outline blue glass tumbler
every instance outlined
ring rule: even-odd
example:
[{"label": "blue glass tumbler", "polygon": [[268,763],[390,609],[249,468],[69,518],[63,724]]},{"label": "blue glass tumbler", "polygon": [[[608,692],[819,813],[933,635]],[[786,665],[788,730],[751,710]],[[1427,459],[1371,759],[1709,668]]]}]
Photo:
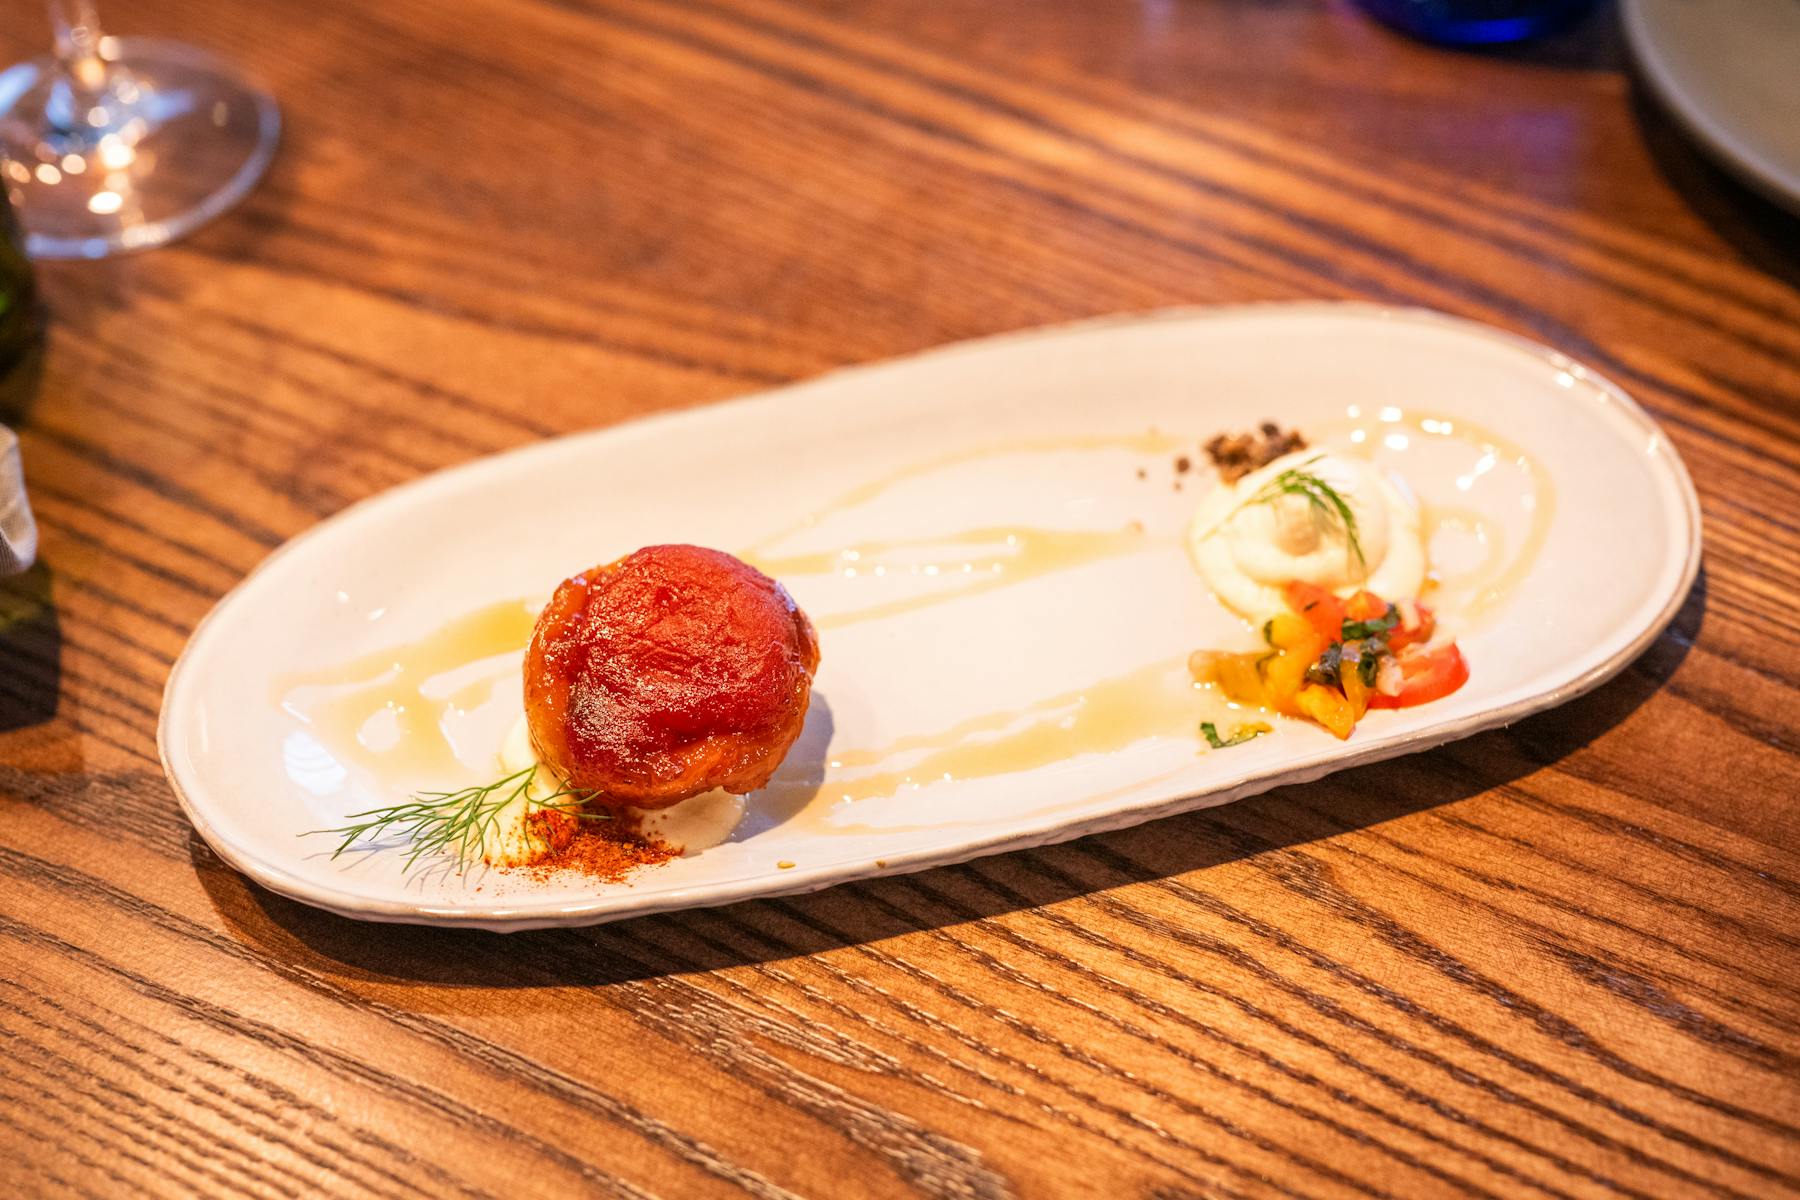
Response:
[{"label": "blue glass tumbler", "polygon": [[1595,0],[1357,0],[1361,7],[1385,23],[1422,40],[1453,46],[1491,45],[1519,41],[1545,34],[1570,24],[1592,6]]}]

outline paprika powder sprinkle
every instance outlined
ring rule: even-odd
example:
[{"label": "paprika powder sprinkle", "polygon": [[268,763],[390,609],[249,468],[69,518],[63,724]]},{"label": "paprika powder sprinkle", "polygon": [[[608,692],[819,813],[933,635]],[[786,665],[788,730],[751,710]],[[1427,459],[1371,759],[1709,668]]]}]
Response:
[{"label": "paprika powder sprinkle", "polygon": [[624,881],[628,875],[639,869],[667,861],[679,855],[679,850],[638,831],[635,820],[627,818],[600,822],[570,822],[550,834],[544,852],[531,863],[515,868],[537,881],[544,881],[562,871],[573,871],[600,882],[615,883]]}]

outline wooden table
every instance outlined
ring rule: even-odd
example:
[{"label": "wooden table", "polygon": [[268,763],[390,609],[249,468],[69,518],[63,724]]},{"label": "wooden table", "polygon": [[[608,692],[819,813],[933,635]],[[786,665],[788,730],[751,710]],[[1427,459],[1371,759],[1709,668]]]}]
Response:
[{"label": "wooden table", "polygon": [[[55,321],[45,385],[22,430],[46,567],[0,592],[10,612],[0,684],[0,1195],[1183,1197],[1341,1196],[1800,1196],[1800,620],[1794,597],[1800,562],[1800,227],[1705,167],[1631,83],[1612,12],[1549,44],[1484,58],[1416,46],[1325,0],[698,0],[309,0],[149,0],[116,6],[117,32],[175,32],[263,74],[286,105],[285,146],[250,203],[185,244],[128,260],[43,270]],[[1122,833],[819,894],[579,930],[503,937],[354,924],[268,895],[219,863],[180,817],[152,741],[165,672],[207,608],[278,543],[362,496],[485,452],[1000,330],[1162,305],[1346,296],[1436,307],[1540,338],[1610,373],[1659,416],[1693,471],[1707,515],[1705,572],[1673,626],[1622,678],[1567,707],[1435,752]],[[40,34],[22,0],[0,58],[35,53]]]}]

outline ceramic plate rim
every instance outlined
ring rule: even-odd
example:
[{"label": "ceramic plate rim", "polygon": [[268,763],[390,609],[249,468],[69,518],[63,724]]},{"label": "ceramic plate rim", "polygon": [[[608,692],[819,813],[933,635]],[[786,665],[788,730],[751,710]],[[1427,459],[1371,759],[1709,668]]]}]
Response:
[{"label": "ceramic plate rim", "polygon": [[1755,146],[1740,139],[1729,126],[1695,103],[1678,81],[1677,74],[1663,58],[1646,13],[1645,0],[1623,0],[1622,21],[1632,53],[1662,105],[1686,131],[1736,177],[1779,206],[1800,215],[1800,167],[1791,168],[1759,151]]},{"label": "ceramic plate rim", "polygon": [[[209,847],[228,865],[279,895],[353,919],[511,932],[546,927],[589,925],[674,910],[812,892],[843,882],[954,864],[1010,849],[1044,845],[1171,816],[1444,744],[1558,706],[1606,682],[1639,656],[1671,622],[1689,595],[1700,566],[1702,523],[1697,494],[1679,453],[1651,416],[1616,383],[1560,352],[1517,334],[1432,310],[1349,301],[1272,302],[1187,307],[1113,315],[1001,333],[865,364],[848,366],[752,393],[531,442],[437,470],[363,498],[294,535],[269,553],[220,599],[197,624],[169,672],[159,714],[157,744],[162,766],[184,814]],[[317,884],[229,840],[212,824],[192,794],[206,786],[184,753],[174,746],[174,729],[191,653],[219,613],[279,560],[378,501],[428,494],[509,460],[554,452],[572,441],[639,436],[665,425],[700,420],[724,406],[761,404],[801,387],[927,358],[946,358],[1003,344],[1151,322],[1231,319],[1250,316],[1334,316],[1420,324],[1498,344],[1571,374],[1594,386],[1593,403],[1607,404],[1661,444],[1662,484],[1672,485],[1683,520],[1682,564],[1653,618],[1621,647],[1555,688],[1511,697],[1453,722],[1378,740],[1350,752],[1334,746],[1280,766],[1226,778],[1216,788],[1180,797],[1137,801],[1084,819],[1069,820],[1050,811],[986,837],[896,854],[881,867],[855,861],[781,872],[779,884],[766,875],[639,896],[614,891],[562,906],[511,904],[464,908],[368,898],[350,890]]]}]

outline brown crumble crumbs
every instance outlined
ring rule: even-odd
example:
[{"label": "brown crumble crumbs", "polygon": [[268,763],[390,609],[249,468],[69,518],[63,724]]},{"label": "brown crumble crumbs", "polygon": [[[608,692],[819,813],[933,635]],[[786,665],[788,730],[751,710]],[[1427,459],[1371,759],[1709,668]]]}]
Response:
[{"label": "brown crumble crumbs", "polygon": [[1204,443],[1204,448],[1225,482],[1233,483],[1247,474],[1284,455],[1307,448],[1308,443],[1297,430],[1285,431],[1275,422],[1263,421],[1257,434],[1221,433]]}]

